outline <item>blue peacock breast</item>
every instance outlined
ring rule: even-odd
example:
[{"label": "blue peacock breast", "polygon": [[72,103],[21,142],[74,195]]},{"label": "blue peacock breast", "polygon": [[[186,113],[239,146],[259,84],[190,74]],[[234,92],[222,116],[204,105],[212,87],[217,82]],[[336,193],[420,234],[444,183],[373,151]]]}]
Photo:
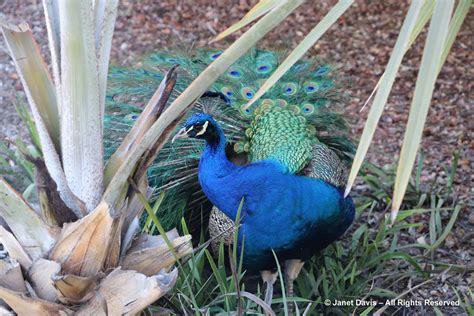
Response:
[{"label": "blue peacock breast", "polygon": [[281,260],[295,258],[306,259],[319,250],[323,248],[345,231],[352,221],[353,216],[346,209],[345,201],[340,190],[323,181],[284,173],[278,165],[269,161],[260,162],[241,167],[230,168],[225,174],[216,174],[214,162],[208,160],[200,166],[199,178],[202,188],[209,200],[229,217],[234,220],[241,200],[244,196],[238,244],[239,250],[244,245],[244,266],[251,271],[274,267],[273,250]]}]

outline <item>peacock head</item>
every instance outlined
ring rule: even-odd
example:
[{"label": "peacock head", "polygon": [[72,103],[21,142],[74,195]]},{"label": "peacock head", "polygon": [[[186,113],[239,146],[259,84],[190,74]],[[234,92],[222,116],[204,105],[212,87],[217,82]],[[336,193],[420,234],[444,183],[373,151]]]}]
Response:
[{"label": "peacock head", "polygon": [[179,138],[190,138],[203,139],[212,144],[219,141],[221,137],[222,131],[212,116],[206,113],[199,113],[191,116],[185,123],[183,128],[173,137],[172,142]]}]

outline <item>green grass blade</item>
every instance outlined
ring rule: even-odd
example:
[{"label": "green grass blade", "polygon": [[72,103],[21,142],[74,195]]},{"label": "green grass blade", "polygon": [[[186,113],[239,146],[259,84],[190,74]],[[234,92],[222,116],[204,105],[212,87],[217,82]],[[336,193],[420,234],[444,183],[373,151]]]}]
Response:
[{"label": "green grass blade", "polygon": [[372,305],[372,306],[369,307],[363,311],[360,315],[361,316],[365,316],[369,315],[371,311],[376,307]]},{"label": "green grass blade", "polygon": [[162,236],[165,243],[168,247],[177,261],[179,260],[179,257],[175,250],[175,249],[172,244],[168,237],[166,232],[161,223],[154,212],[152,208],[148,202],[145,196],[140,192],[136,192],[137,196],[137,197],[144,207],[147,212],[149,217],[151,217],[154,224],[161,236]]},{"label": "green grass blade", "polygon": [[251,100],[247,104],[245,108],[249,107],[254,103],[270,89],[293,65],[298,61],[331,26],[334,25],[337,20],[350,6],[353,2],[353,0],[340,0],[330,11],[312,30],[294,50],[289,55],[266,81]]},{"label": "green grass blade", "polygon": [[359,243],[359,241],[362,235],[367,232],[367,228],[368,229],[366,224],[362,224],[359,228],[356,229],[352,236],[351,249],[353,251],[355,251]]},{"label": "green grass blade", "polygon": [[34,183],[31,183],[23,192],[22,194],[26,201],[27,199],[27,202],[34,193],[35,195],[35,191],[36,187]]},{"label": "green grass blade", "polygon": [[[397,216],[397,221],[402,221],[409,217],[413,216],[414,215],[422,214],[433,211],[431,209],[415,208],[417,209],[412,209],[408,210],[400,211]],[[452,208],[443,208],[439,210],[449,210]]]},{"label": "green grass blade", "polygon": [[[206,248],[205,250],[205,254],[211,267],[212,272],[215,278],[216,279],[220,289],[220,292],[225,295],[228,292],[225,280],[223,278],[219,269],[215,263],[214,259],[213,259],[211,254]],[[225,301],[225,302],[227,310],[230,310],[230,306],[228,298],[226,296]]]},{"label": "green grass blade", "polygon": [[444,241],[451,231],[456,221],[459,214],[462,209],[462,205],[457,205],[454,210],[444,230],[436,241],[430,245],[430,250],[425,255],[429,254],[428,253],[433,251],[440,246],[443,241]]},{"label": "green grass blade", "polygon": [[423,169],[423,165],[425,157],[424,153],[425,152],[421,151],[420,152],[419,158],[416,170],[415,183],[415,188],[416,192],[420,192],[421,178],[421,174]]},{"label": "green grass blade", "polygon": [[451,195],[453,188],[454,181],[459,162],[460,152],[462,152],[458,149],[453,152],[452,157],[452,161],[450,169],[446,174],[448,174],[447,195]]},{"label": "green grass blade", "polygon": [[415,89],[404,139],[401,151],[395,184],[391,216],[392,222],[395,221],[398,211],[400,207],[407,187],[418,150],[422,135],[423,128],[427,115],[433,92],[434,86],[438,73],[438,66],[441,61],[443,49],[445,44],[451,15],[454,5],[454,0],[449,1],[437,1],[431,21]]},{"label": "green grass blade", "polygon": [[350,173],[346,187],[345,196],[349,194],[358,173],[361,167],[374,134],[378,123],[386,103],[402,60],[410,41],[410,37],[417,23],[423,5],[423,1],[413,1],[411,4],[403,24],[398,38],[377,92],[372,106],[368,115],[367,120],[357,150]]},{"label": "green grass blade", "polygon": [[286,295],[286,291],[283,274],[281,269],[279,261],[276,254],[272,248],[272,252],[277,266],[278,275],[280,279],[280,283],[281,287],[283,304],[284,308],[284,315],[287,316],[289,315],[287,301]]},{"label": "green grass blade", "polygon": [[232,255],[232,260],[234,260],[234,262],[240,266],[240,263],[237,263],[237,251],[239,227],[240,227],[241,212],[243,207],[245,197],[242,197],[241,201],[240,201],[234,226],[233,245],[234,245]]},{"label": "green grass blade", "polygon": [[[153,219],[152,217],[148,216],[143,227],[143,231],[147,232],[152,234],[154,231],[156,227],[154,224]],[[165,196],[165,192],[163,190],[158,196],[155,202],[154,203],[152,211],[156,218],[156,216],[157,212],[163,201]]]},{"label": "green grass blade", "polygon": [[40,150],[41,152],[41,146],[40,137],[32,116],[26,105],[22,102],[19,101],[15,106],[17,112],[22,121],[26,126],[30,137],[33,144],[39,152]]}]

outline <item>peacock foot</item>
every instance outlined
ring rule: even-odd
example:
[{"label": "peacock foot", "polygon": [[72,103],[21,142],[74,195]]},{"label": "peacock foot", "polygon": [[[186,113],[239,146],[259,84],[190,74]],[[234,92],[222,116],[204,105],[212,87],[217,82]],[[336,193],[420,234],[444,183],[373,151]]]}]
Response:
[{"label": "peacock foot", "polygon": [[273,286],[276,281],[278,274],[277,272],[267,271],[269,270],[263,270],[265,271],[261,271],[261,275],[262,279],[266,285],[265,298],[265,303],[269,306],[271,306],[272,302],[273,294]]},{"label": "peacock foot", "polygon": [[[286,291],[287,297],[294,297],[294,282],[298,276],[304,264],[305,263],[298,259],[293,259],[289,260],[285,260],[285,267]],[[293,304],[289,304],[288,309],[289,315],[292,315],[294,311],[295,307]]]}]

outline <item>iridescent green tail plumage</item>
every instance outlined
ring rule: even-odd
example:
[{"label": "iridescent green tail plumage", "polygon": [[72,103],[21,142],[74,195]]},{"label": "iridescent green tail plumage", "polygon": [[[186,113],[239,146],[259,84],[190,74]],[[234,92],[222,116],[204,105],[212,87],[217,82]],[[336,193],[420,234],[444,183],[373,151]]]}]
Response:
[{"label": "iridescent green tail plumage", "polygon": [[[239,164],[266,159],[278,161],[288,172],[295,173],[302,172],[314,159],[315,146],[319,144],[330,149],[343,159],[347,159],[352,151],[352,145],[344,134],[346,123],[335,107],[343,102],[345,97],[333,67],[313,60],[304,60],[293,66],[277,84],[249,109],[243,110],[244,106],[254,95],[261,85],[280,64],[281,55],[271,51],[253,50],[239,60],[226,71],[198,101],[190,114],[203,110],[211,113],[224,129],[229,141],[228,154]],[[115,67],[110,70],[105,123],[106,133],[105,147],[107,158],[111,155],[130,128],[162,79],[164,71],[178,63],[178,81],[172,99],[185,89],[202,70],[220,55],[220,50],[200,50],[187,54],[155,53],[143,62],[142,68],[130,69]],[[165,200],[158,215],[168,229],[177,225],[183,215],[199,226],[203,215],[208,214],[209,208],[197,182],[197,167],[201,146],[191,140],[174,144],[165,145],[148,174],[150,184],[157,192],[165,191]]]}]

